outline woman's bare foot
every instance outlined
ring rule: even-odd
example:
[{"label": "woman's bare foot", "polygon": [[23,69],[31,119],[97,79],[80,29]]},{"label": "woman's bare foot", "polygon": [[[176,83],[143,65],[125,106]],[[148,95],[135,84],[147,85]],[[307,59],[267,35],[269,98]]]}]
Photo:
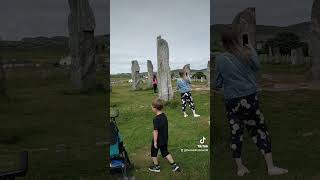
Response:
[{"label": "woman's bare foot", "polygon": [[275,166],[272,168],[268,169],[268,174],[269,176],[282,175],[288,173],[288,170],[286,169],[280,168]]},{"label": "woman's bare foot", "polygon": [[242,167],[238,167],[237,174],[239,176],[245,176],[243,175],[247,174],[251,172],[244,166],[240,166]]}]

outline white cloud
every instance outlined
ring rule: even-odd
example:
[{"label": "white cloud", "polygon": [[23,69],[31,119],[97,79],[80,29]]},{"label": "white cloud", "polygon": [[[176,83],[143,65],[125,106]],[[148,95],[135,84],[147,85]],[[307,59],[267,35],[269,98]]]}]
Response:
[{"label": "white cloud", "polygon": [[111,0],[110,48],[111,66],[111,73],[130,72],[131,68],[131,60],[136,59],[140,65],[141,71],[146,71],[146,60],[152,60],[155,70],[157,65],[156,58],[157,49],[156,44],[156,39],[159,34],[169,43],[170,64],[171,69],[183,68],[181,67],[189,62],[192,68],[197,69],[206,68],[207,62],[209,58],[210,40],[210,11],[209,0],[203,0],[200,2],[196,0],[141,0],[134,1],[130,0]]}]

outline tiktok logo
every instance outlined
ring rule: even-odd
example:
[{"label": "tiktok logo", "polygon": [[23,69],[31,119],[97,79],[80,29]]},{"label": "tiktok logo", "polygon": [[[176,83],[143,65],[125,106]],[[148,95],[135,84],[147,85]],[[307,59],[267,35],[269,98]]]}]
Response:
[{"label": "tiktok logo", "polygon": [[204,137],[200,139],[200,144],[204,144],[206,139],[205,137]]}]

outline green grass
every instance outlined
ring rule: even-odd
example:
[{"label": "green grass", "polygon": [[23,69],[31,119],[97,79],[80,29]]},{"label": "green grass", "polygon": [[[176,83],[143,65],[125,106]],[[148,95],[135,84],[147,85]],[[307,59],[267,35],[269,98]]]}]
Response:
[{"label": "green grass", "polygon": [[35,49],[29,50],[31,49],[24,50],[8,49],[4,50],[0,50],[1,57],[5,59],[21,59],[25,60],[25,59],[29,60],[38,59],[44,61],[60,60],[61,57],[64,57],[68,55],[68,50],[62,49],[42,48],[40,49]]},{"label": "green grass", "polygon": [[[25,179],[79,179],[80,176],[86,179],[106,179],[106,157],[108,154],[106,145],[96,145],[96,142],[101,142],[106,141],[105,116],[106,108],[106,92],[100,91],[92,92],[87,94],[65,95],[64,92],[70,89],[70,85],[68,73],[61,69],[52,68],[47,70],[34,68],[36,69],[19,69],[9,70],[7,83],[8,93],[8,97],[0,96],[0,117],[1,121],[0,132],[0,171],[3,171],[15,168],[18,164],[18,156],[20,151],[28,149],[30,154],[29,171]],[[105,76],[100,72],[98,78],[100,83],[105,82]],[[41,150],[43,148],[48,150]]]},{"label": "green grass", "polygon": [[180,101],[178,95],[175,96],[175,100],[168,105],[164,110],[168,117],[169,121],[169,151],[175,160],[182,168],[182,172],[178,173],[171,172],[170,165],[164,159],[160,158],[161,169],[161,173],[157,174],[148,172],[148,166],[151,165],[150,148],[152,136],[153,126],[152,122],[154,115],[151,110],[151,102],[155,95],[152,90],[132,91],[128,85],[124,84],[119,86],[114,86],[111,96],[111,105],[116,105],[120,111],[120,115],[117,120],[120,131],[124,138],[125,145],[131,159],[134,164],[135,168],[132,174],[138,179],[209,179],[209,152],[181,152],[181,149],[195,149],[198,144],[200,139],[205,136],[209,143],[209,135],[210,131],[208,122],[209,120],[209,91],[201,91],[193,92],[195,102],[198,114],[201,114],[201,118],[196,119],[191,116],[185,119],[182,115]]},{"label": "green grass", "polygon": [[[236,179],[257,180],[255,179],[285,180],[289,179],[304,180],[315,178],[319,178],[320,143],[319,145],[320,132],[319,129],[320,91],[302,90],[295,91],[275,92],[263,91],[259,94],[261,107],[267,123],[272,140],[273,154],[276,165],[289,169],[289,174],[277,177],[268,177],[264,161],[262,156],[255,146],[251,139],[246,131],[245,141],[243,149],[243,158],[245,163],[251,172],[250,174],[242,178],[236,177],[236,167],[231,157],[231,152],[229,146],[230,131],[225,114],[225,110],[224,99],[221,95],[215,94],[213,101],[214,127],[211,132],[213,143],[211,151],[212,178],[221,180],[225,179],[229,180]],[[304,74],[306,66],[264,65],[263,73],[282,74],[286,74],[289,78],[291,74]]]},{"label": "green grass", "polygon": [[261,73],[276,74],[294,75],[300,74],[303,75],[309,70],[310,66],[309,64],[299,65],[281,64],[262,64],[263,68],[261,72]]}]

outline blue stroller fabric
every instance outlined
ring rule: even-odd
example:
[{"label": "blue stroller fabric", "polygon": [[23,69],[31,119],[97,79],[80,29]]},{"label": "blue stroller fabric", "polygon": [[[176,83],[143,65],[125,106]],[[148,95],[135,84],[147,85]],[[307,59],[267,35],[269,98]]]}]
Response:
[{"label": "blue stroller fabric", "polygon": [[111,160],[111,168],[123,168],[124,167],[124,163],[123,160]]}]

